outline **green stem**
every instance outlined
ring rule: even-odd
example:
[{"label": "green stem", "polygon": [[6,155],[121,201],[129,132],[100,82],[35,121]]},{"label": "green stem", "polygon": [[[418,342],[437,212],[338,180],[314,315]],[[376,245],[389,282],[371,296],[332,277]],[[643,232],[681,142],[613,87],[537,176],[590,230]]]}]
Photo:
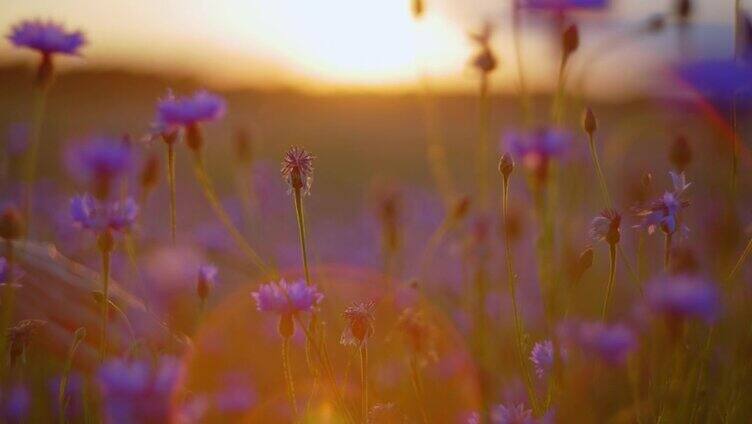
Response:
[{"label": "green stem", "polygon": [[482,209],[486,211],[488,204],[488,126],[490,109],[489,96],[489,81],[488,74],[484,72],[481,76],[479,91],[479,133],[476,157],[477,186],[479,202]]},{"label": "green stem", "polygon": [[560,62],[557,81],[557,88],[553,106],[553,113],[554,121],[557,125],[561,124],[563,113],[564,105],[565,79],[565,72],[568,59],[568,54],[563,54]]},{"label": "green stem", "polygon": [[263,274],[267,275],[276,276],[276,272],[271,271],[256,252],[246,241],[234,224],[222,205],[218,198],[204,166],[200,153],[195,153],[195,160],[194,173],[203,190],[203,193],[215,214],[233,239],[243,252]]},{"label": "green stem", "polygon": [[175,157],[174,142],[168,142],[167,147],[168,180],[170,201],[170,214],[171,236],[172,244],[175,245],[176,239],[176,189],[175,166]]},{"label": "green stem", "polygon": [[[1,314],[0,329],[4,333],[10,328],[13,317],[15,295],[14,291],[15,259],[13,240],[9,239],[5,239],[6,260],[7,268],[7,273],[6,281],[4,281],[2,303],[4,306]],[[0,337],[0,352],[5,353],[7,344],[6,337]],[[0,370],[5,371],[5,361],[1,361]]]},{"label": "green stem", "polygon": [[736,275],[745,261],[752,251],[752,239],[751,237],[746,246],[727,278],[729,281],[734,279]]},{"label": "green stem", "polygon": [[79,327],[74,334],[74,339],[69,349],[65,365],[62,373],[58,393],[59,423],[63,424],[67,421],[65,415],[67,408],[68,402],[66,394],[68,380],[74,357],[78,348],[86,336],[86,332],[85,327]]},{"label": "green stem", "polygon": [[617,250],[615,242],[614,244],[609,244],[610,259],[609,274],[609,278],[607,284],[606,292],[602,309],[602,320],[606,321],[607,314],[610,298],[614,283],[615,279],[616,268]]},{"label": "green stem", "polygon": [[521,37],[521,29],[520,14],[518,0],[513,0],[512,5],[511,21],[514,52],[516,61],[518,81],[520,96],[519,95],[525,125],[529,125],[531,120],[531,110],[530,103],[525,76],[522,52]]},{"label": "green stem", "polygon": [[109,278],[110,266],[111,252],[107,251],[102,251],[102,279],[103,299],[101,307],[101,321],[100,344],[100,350],[99,354],[100,358],[100,362],[103,362],[106,356],[107,346],[109,303],[110,305],[109,296]]},{"label": "green stem", "polygon": [[670,258],[672,239],[672,234],[666,234],[665,236],[664,251],[664,268],[667,272],[668,271],[670,266]]},{"label": "green stem", "polygon": [[294,383],[292,376],[289,355],[290,341],[290,337],[284,337],[282,345],[282,354],[283,370],[286,383],[288,397],[292,408],[293,416],[293,422],[298,422],[298,411],[295,392]]},{"label": "green stem", "polygon": [[515,354],[526,386],[527,392],[533,406],[533,409],[537,410],[538,400],[530,373],[524,358],[523,339],[524,329],[518,306],[516,292],[516,277],[513,270],[513,263],[511,243],[511,238],[509,232],[508,212],[509,194],[509,180],[505,177],[503,182],[502,203],[502,219],[504,227],[505,260],[506,266],[507,276],[512,304],[516,343]]},{"label": "green stem", "polygon": [[360,360],[361,382],[361,418],[363,423],[368,423],[368,413],[369,409],[368,402],[368,356],[367,347],[364,342],[360,349]]},{"label": "green stem", "polygon": [[33,120],[29,142],[30,144],[27,158],[25,164],[24,179],[27,186],[25,194],[25,210],[27,226],[27,234],[30,234],[32,217],[33,188],[36,177],[36,171],[41,141],[41,132],[46,108],[47,94],[47,86],[35,87],[33,114]]},{"label": "green stem", "polygon": [[312,283],[310,276],[307,251],[306,235],[305,220],[302,202],[302,193],[300,188],[296,188],[293,190],[294,198],[294,203],[299,233],[299,239],[301,248],[301,252],[306,282],[309,285],[313,284]]},{"label": "green stem", "polygon": [[606,181],[601,166],[596,149],[593,133],[588,133],[588,142],[591,156],[599,183],[603,200],[607,208],[613,208],[613,203],[608,190]]}]

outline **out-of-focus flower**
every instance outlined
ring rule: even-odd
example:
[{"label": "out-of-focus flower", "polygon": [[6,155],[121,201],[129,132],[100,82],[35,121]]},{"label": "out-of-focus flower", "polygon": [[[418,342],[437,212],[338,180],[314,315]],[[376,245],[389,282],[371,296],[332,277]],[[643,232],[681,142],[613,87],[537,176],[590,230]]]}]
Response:
[{"label": "out-of-focus flower", "polygon": [[535,10],[561,12],[573,10],[593,10],[604,9],[608,7],[610,2],[609,0],[523,0],[519,3],[522,8]]},{"label": "out-of-focus flower", "polygon": [[343,317],[349,322],[342,334],[339,342],[344,345],[360,346],[366,343],[373,334],[374,330],[373,326],[375,309],[375,303],[372,301],[364,303],[355,303],[345,309]]},{"label": "out-of-focus flower", "polygon": [[401,314],[397,322],[397,329],[402,337],[410,352],[417,361],[419,365],[425,365],[429,362],[434,362],[438,360],[436,349],[436,343],[438,335],[436,326],[429,322],[423,312],[410,308],[406,308]]},{"label": "out-of-focus flower", "polygon": [[14,240],[22,237],[25,232],[25,223],[21,213],[15,205],[11,203],[6,203],[0,209],[0,238],[8,240]]},{"label": "out-of-focus flower", "polygon": [[303,190],[304,193],[309,193],[313,177],[313,160],[316,158],[301,147],[293,146],[284,155],[281,165],[281,173],[285,180],[293,190]]},{"label": "out-of-focus flower", "polygon": [[498,405],[494,407],[491,413],[491,421],[495,424],[534,424],[535,422],[532,415],[532,411],[526,408],[521,404],[508,406],[502,405]]},{"label": "out-of-focus flower", "polygon": [[67,55],[78,55],[80,48],[84,45],[86,41],[81,31],[68,31],[60,24],[52,21],[32,20],[25,20],[13,26],[10,33],[7,37],[10,42],[17,47],[27,48],[35,50],[44,55],[56,54],[57,53]]},{"label": "out-of-focus flower", "polygon": [[735,98],[740,99],[749,98],[752,85],[752,66],[749,62],[726,59],[720,60],[716,59],[685,63],[676,67],[676,73],[680,79],[704,97],[709,99],[729,103]]},{"label": "out-of-focus flower", "polygon": [[134,162],[131,147],[126,143],[118,139],[103,137],[95,137],[70,149],[66,155],[66,161],[70,170],[74,175],[79,176],[90,184],[98,198],[104,198],[108,195],[112,182],[116,179],[125,175],[132,169]]},{"label": "out-of-focus flower", "polygon": [[656,231],[659,227],[666,234],[673,235],[677,229],[686,229],[681,227],[680,212],[690,204],[685,198],[687,189],[691,184],[686,181],[686,177],[683,173],[679,174],[670,172],[674,189],[670,192],[665,192],[663,196],[658,200],[654,201],[648,208],[642,209],[638,209],[638,214],[642,219],[640,226],[646,229],[650,235]]},{"label": "out-of-focus flower", "polygon": [[393,424],[406,422],[406,417],[394,403],[391,402],[387,403],[378,403],[372,406],[368,415],[368,423],[379,424]]},{"label": "out-of-focus flower", "polygon": [[535,343],[531,351],[530,358],[534,366],[536,374],[543,380],[553,368],[554,362],[554,350],[553,343],[549,340],[539,342]]},{"label": "out-of-focus flower", "polygon": [[627,357],[637,346],[637,341],[633,332],[627,327],[622,324],[609,325],[599,322],[593,323],[581,323],[579,326],[575,335],[575,341],[585,352],[593,355],[605,362],[612,365],[618,365],[624,363]]},{"label": "out-of-focus flower", "polygon": [[213,265],[207,264],[199,267],[197,283],[197,294],[200,299],[204,300],[208,298],[211,288],[215,286],[217,281],[218,269]]},{"label": "out-of-focus flower", "polygon": [[669,159],[679,172],[684,172],[692,160],[692,151],[688,141],[685,136],[680,135],[674,139],[670,147],[669,154]]},{"label": "out-of-focus flower", "polygon": [[12,423],[20,423],[25,422],[32,404],[32,399],[31,394],[25,386],[18,385],[8,389],[0,394],[0,399],[2,403],[2,411],[1,411],[3,422]]},{"label": "out-of-focus flower", "polygon": [[7,142],[5,146],[5,150],[9,157],[14,157],[22,155],[26,151],[29,146],[30,129],[27,123],[20,122],[9,125],[7,132]]},{"label": "out-of-focus flower", "polygon": [[621,215],[613,209],[607,209],[602,211],[600,215],[594,218],[591,222],[589,232],[591,239],[597,242],[600,241],[605,241],[613,246],[618,243],[620,239],[620,231]]},{"label": "out-of-focus flower", "polygon": [[479,32],[469,34],[471,40],[477,45],[478,49],[471,60],[471,65],[483,74],[488,74],[496,69],[498,62],[491,48],[490,41],[493,34],[493,26],[489,23],[485,23]]},{"label": "out-of-focus flower", "polygon": [[175,97],[169,92],[165,98],[160,100],[157,105],[157,126],[161,128],[187,127],[192,126],[201,122],[217,120],[224,115],[226,108],[226,104],[224,99],[217,95],[201,89],[190,96]]},{"label": "out-of-focus flower", "polygon": [[128,362],[120,359],[111,360],[102,365],[98,372],[98,379],[101,389],[106,421],[112,423],[167,422],[171,422],[174,410],[171,399],[177,384],[180,373],[180,366],[178,361],[171,357],[162,357],[157,364],[147,361]]},{"label": "out-of-focus flower", "polygon": [[35,319],[20,320],[20,322],[7,330],[8,347],[11,367],[16,363],[16,362],[25,352],[33,338],[47,323],[46,321]]},{"label": "out-of-focus flower", "polygon": [[113,202],[100,202],[89,194],[73,197],[70,203],[70,212],[73,222],[82,229],[87,229],[99,233],[106,231],[121,232],[129,230],[135,224],[139,209],[134,199],[128,198],[123,201]]},{"label": "out-of-focus flower", "polygon": [[547,177],[548,165],[551,160],[560,159],[567,153],[571,140],[571,135],[567,132],[563,130],[551,128],[542,128],[533,132],[508,132],[503,138],[503,143],[504,150],[508,149],[514,156],[520,160],[524,167],[531,171],[539,182],[544,182]]},{"label": "out-of-focus flower", "polygon": [[248,382],[239,375],[235,373],[228,373],[223,379],[223,385],[221,389],[212,396],[214,403],[219,411],[223,413],[243,413],[253,406],[258,400],[258,394]]},{"label": "out-of-focus flower", "polygon": [[649,284],[647,291],[647,298],[650,309],[657,314],[673,320],[679,320],[696,318],[708,321],[715,319],[720,309],[718,292],[716,286],[711,282],[700,277],[683,274],[673,276],[661,277]]},{"label": "out-of-focus flower", "polygon": [[313,285],[308,286],[304,280],[297,280],[290,283],[283,279],[278,282],[272,282],[261,285],[258,291],[252,293],[252,297],[256,302],[259,311],[276,313],[282,315],[291,315],[302,312],[308,312],[314,309],[323,299],[324,295]]}]

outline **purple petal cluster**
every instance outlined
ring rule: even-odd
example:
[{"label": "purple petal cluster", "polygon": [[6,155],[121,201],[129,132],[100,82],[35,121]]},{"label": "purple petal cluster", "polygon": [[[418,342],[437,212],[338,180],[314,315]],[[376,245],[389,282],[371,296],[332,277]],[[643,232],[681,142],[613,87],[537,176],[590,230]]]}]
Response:
[{"label": "purple petal cluster", "polygon": [[647,208],[638,210],[638,216],[642,218],[640,226],[646,229],[649,234],[653,234],[657,229],[661,229],[665,234],[674,234],[677,230],[681,228],[680,217],[680,212],[690,204],[685,197],[686,190],[692,183],[687,183],[684,173],[678,174],[671,172],[670,173],[674,187],[672,191],[666,191],[661,198],[655,201]]},{"label": "purple petal cluster", "polygon": [[25,20],[12,27],[10,33],[7,37],[10,42],[17,47],[27,48],[36,50],[45,55],[55,54],[56,53],[68,55],[79,55],[79,50],[86,42],[84,35],[81,31],[68,31],[60,24],[52,21],[32,20]]},{"label": "purple petal cluster", "polygon": [[158,422],[171,422],[173,411],[171,399],[180,377],[180,363],[173,357],[162,357],[155,366],[149,361],[128,362],[118,359],[107,362],[98,370],[98,381],[101,389],[105,415],[108,422],[119,423]]},{"label": "purple petal cluster", "polygon": [[224,115],[226,108],[226,102],[222,97],[204,90],[200,90],[189,96],[174,97],[170,92],[165,98],[160,100],[157,105],[157,121],[155,126],[163,129],[181,126],[190,126],[201,122],[217,120]]},{"label": "purple petal cluster", "polygon": [[75,146],[68,151],[67,158],[68,165],[74,175],[80,175],[89,180],[110,180],[124,175],[131,170],[134,164],[132,149],[129,145],[118,139],[103,137],[95,137],[82,144]]},{"label": "purple petal cluster", "polygon": [[549,340],[539,342],[535,343],[531,351],[530,358],[534,366],[536,374],[540,379],[544,379],[550,372],[553,368],[554,362],[554,352],[553,343]]},{"label": "purple petal cluster", "polygon": [[717,317],[720,307],[718,291],[716,285],[700,277],[682,274],[660,278],[649,284],[647,291],[648,305],[654,313],[674,319],[689,319],[693,318],[711,321]]},{"label": "purple petal cluster", "polygon": [[23,385],[18,385],[5,389],[0,394],[0,402],[2,402],[2,410],[0,410],[0,416],[3,422],[12,423],[20,423],[25,422],[29,414],[32,403],[32,399],[30,391]]},{"label": "purple petal cluster", "polygon": [[531,132],[514,131],[506,133],[503,138],[501,147],[503,151],[509,151],[529,170],[540,174],[545,173],[548,164],[551,160],[560,159],[568,152],[572,137],[570,133],[564,130],[556,128],[545,127]]},{"label": "purple petal cluster", "polygon": [[88,193],[83,195],[72,198],[70,204],[70,211],[71,217],[74,223],[81,228],[98,232],[102,232],[108,230],[119,232],[125,231],[131,228],[135,224],[139,209],[136,203],[132,198],[128,198],[123,201],[113,202],[103,202],[96,199]]},{"label": "purple petal cluster", "polygon": [[525,406],[521,404],[518,404],[509,406],[501,405],[494,407],[491,413],[491,422],[494,424],[534,424],[535,422],[531,410],[525,408]]},{"label": "purple petal cluster", "polygon": [[529,9],[562,12],[562,11],[575,10],[595,10],[608,8],[610,3],[609,0],[524,0],[520,3],[522,8]]},{"label": "purple petal cluster", "polygon": [[730,102],[735,97],[739,98],[750,97],[752,86],[752,67],[749,62],[730,59],[714,59],[686,63],[678,67],[676,71],[680,79],[703,96],[715,100]]},{"label": "purple petal cluster", "polygon": [[629,328],[622,324],[609,325],[599,322],[581,323],[575,335],[577,344],[581,347],[584,352],[591,354],[609,364],[614,365],[618,365],[624,363],[629,355],[637,346],[637,340],[635,334]]},{"label": "purple petal cluster", "polygon": [[272,282],[262,285],[258,291],[252,293],[252,297],[256,302],[259,311],[276,313],[282,315],[290,315],[301,312],[307,312],[312,310],[320,303],[324,296],[315,286],[306,284],[305,280],[297,280],[290,283],[283,279],[278,282]]},{"label": "purple petal cluster", "polygon": [[281,173],[286,182],[294,189],[303,189],[305,193],[309,193],[313,177],[313,160],[316,158],[304,149],[293,145],[284,155],[281,165]]}]

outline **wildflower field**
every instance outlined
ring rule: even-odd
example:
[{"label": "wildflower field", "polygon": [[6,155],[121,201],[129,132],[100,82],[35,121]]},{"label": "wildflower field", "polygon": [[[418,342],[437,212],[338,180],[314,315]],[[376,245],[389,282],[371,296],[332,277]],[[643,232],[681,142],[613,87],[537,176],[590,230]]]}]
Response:
[{"label": "wildflower field", "polygon": [[[0,422],[5,423],[744,423],[752,422],[752,158],[749,148],[752,90],[752,20],[743,1],[700,0],[508,0],[469,2],[455,0],[323,1],[316,7],[289,1],[253,1],[253,13],[285,25],[317,25],[325,13],[335,29],[353,11],[362,19],[321,43],[321,51],[333,51],[343,38],[367,35],[374,44],[340,53],[343,63],[373,64],[371,84],[311,90],[312,83],[288,84],[276,67],[252,84],[231,84],[221,72],[239,64],[215,59],[199,48],[216,33],[193,27],[182,33],[196,53],[169,51],[155,35],[157,55],[133,65],[122,60],[150,43],[141,36],[122,41],[85,16],[146,28],[147,12],[117,15],[125,1],[32,2],[25,6],[0,4],[9,19],[0,50],[0,352]],[[436,46],[427,53],[412,45],[403,80],[384,85],[392,52],[402,51],[390,32],[423,29]],[[181,6],[160,3],[159,25],[169,26],[170,13],[210,21],[205,3],[188,0]],[[175,57],[192,57],[214,71],[212,76],[165,64]],[[458,34],[466,55],[458,64],[448,52],[454,44],[439,34]],[[241,2],[217,1],[230,28]],[[400,17],[392,23],[361,11],[382,7]],[[455,74],[434,73],[436,58],[444,58]],[[113,7],[93,14],[80,8]]]}]

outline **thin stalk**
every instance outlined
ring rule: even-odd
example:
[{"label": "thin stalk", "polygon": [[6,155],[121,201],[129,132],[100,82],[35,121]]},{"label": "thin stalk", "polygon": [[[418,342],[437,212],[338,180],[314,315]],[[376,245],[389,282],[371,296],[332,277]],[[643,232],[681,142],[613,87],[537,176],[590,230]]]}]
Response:
[{"label": "thin stalk", "polygon": [[504,178],[503,184],[502,201],[502,217],[504,228],[505,260],[507,275],[512,305],[515,333],[515,352],[518,364],[523,375],[528,395],[535,410],[537,408],[537,397],[533,383],[528,368],[524,359],[523,348],[523,323],[519,311],[516,293],[516,278],[513,269],[513,263],[511,243],[508,222],[509,184],[508,178]]},{"label": "thin stalk", "polygon": [[69,349],[65,365],[62,373],[58,393],[59,423],[63,424],[67,422],[65,414],[68,406],[68,400],[66,394],[68,380],[74,357],[78,348],[86,336],[86,331],[84,327],[79,327],[74,334],[74,339]]},{"label": "thin stalk", "polygon": [[732,197],[734,197],[737,189],[739,153],[739,138],[738,123],[737,100],[736,95],[734,95],[732,101],[732,114],[731,118],[732,134],[732,158],[731,179],[730,188]]},{"label": "thin stalk", "polygon": [[101,307],[101,322],[100,345],[99,354],[100,358],[100,362],[103,362],[106,356],[107,344],[107,336],[109,309],[109,280],[110,266],[111,252],[106,250],[101,251],[102,257],[102,277],[103,301]]},{"label": "thin stalk", "polygon": [[300,188],[294,188],[293,193],[296,216],[299,232],[299,239],[301,248],[301,252],[306,282],[308,285],[312,285],[309,268],[307,250],[306,235],[305,220],[302,202],[302,193]]},{"label": "thin stalk", "polygon": [[727,277],[728,280],[733,280],[743,264],[746,260],[752,251],[752,239],[751,237],[745,248]]},{"label": "thin stalk", "polygon": [[489,81],[488,74],[484,72],[481,75],[479,91],[479,133],[476,157],[477,186],[479,201],[482,209],[486,211],[488,204],[488,133],[490,106],[489,97]]},{"label": "thin stalk", "polygon": [[243,252],[263,274],[268,275],[276,276],[276,272],[270,270],[266,265],[261,258],[247,242],[236,227],[219,200],[207,173],[202,159],[199,153],[196,153],[195,160],[194,173],[203,190],[204,195],[211,207],[213,211],[235,242]]},{"label": "thin stalk", "polygon": [[518,0],[513,0],[512,5],[511,22],[514,51],[517,67],[517,73],[520,96],[519,96],[525,124],[528,125],[531,120],[531,110],[530,103],[525,76],[522,52],[521,37],[521,24]]},{"label": "thin stalk", "polygon": [[595,143],[594,136],[591,131],[588,135],[588,142],[591,156],[599,183],[603,200],[607,208],[613,208],[613,203],[608,190],[606,181],[601,166],[596,149]]},{"label": "thin stalk", "polygon": [[[2,302],[4,306],[2,311],[0,325],[0,331],[5,332],[10,326],[13,317],[14,301],[15,295],[14,291],[15,259],[13,240],[9,239],[5,239],[6,260],[7,268],[7,279],[4,283],[3,290]],[[0,352],[6,352],[6,337],[0,337]],[[1,369],[4,370],[5,361],[1,361]]]},{"label": "thin stalk", "polygon": [[33,195],[33,189],[36,176],[36,171],[41,140],[41,133],[46,107],[48,90],[46,84],[35,88],[34,97],[33,116],[33,120],[29,142],[30,144],[27,159],[25,163],[24,180],[26,184],[25,201],[25,211],[28,234],[31,234],[31,223]]},{"label": "thin stalk", "polygon": [[615,243],[609,245],[610,259],[609,274],[609,278],[607,284],[606,292],[602,309],[602,320],[606,322],[607,313],[609,305],[610,298],[614,283],[615,279],[616,269],[617,251],[617,247]]},{"label": "thin stalk", "polygon": [[295,393],[294,382],[292,376],[289,356],[290,342],[290,337],[284,337],[282,344],[282,354],[283,370],[286,383],[288,397],[292,408],[293,416],[293,422],[297,422],[299,417]]},{"label": "thin stalk", "polygon": [[412,386],[416,397],[419,410],[423,424],[428,424],[429,422],[427,410],[426,411],[422,382],[420,376],[420,372],[417,359],[413,355],[410,359],[410,374]]},{"label": "thin stalk", "polygon": [[361,418],[363,423],[368,422],[368,413],[369,409],[368,402],[368,356],[367,347],[364,342],[360,349],[360,361],[361,383]]},{"label": "thin stalk", "polygon": [[561,123],[563,112],[563,108],[565,85],[565,72],[568,59],[568,54],[563,54],[560,62],[557,80],[557,88],[554,100],[553,109],[553,115],[554,121],[557,125]]},{"label": "thin stalk", "polygon": [[667,272],[669,268],[670,266],[670,256],[672,240],[672,234],[666,234],[665,236],[664,251],[664,268]]},{"label": "thin stalk", "polygon": [[168,180],[170,201],[170,214],[171,236],[172,244],[175,245],[176,239],[176,189],[175,166],[175,157],[174,142],[168,142],[167,147]]},{"label": "thin stalk", "polygon": [[432,234],[427,242],[420,259],[420,265],[419,269],[421,278],[424,275],[430,264],[436,250],[441,244],[446,234],[451,226],[451,217],[447,216],[436,230]]}]

